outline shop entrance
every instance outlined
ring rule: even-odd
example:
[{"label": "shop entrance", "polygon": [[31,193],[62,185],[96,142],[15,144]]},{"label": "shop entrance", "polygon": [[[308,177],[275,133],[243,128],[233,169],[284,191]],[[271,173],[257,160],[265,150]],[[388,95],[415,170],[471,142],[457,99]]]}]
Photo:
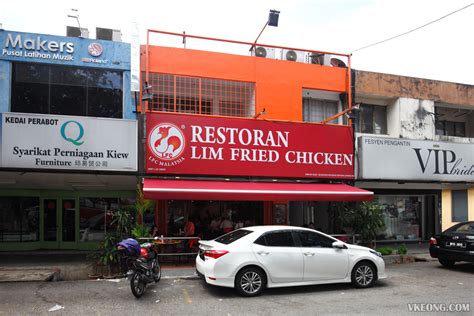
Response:
[{"label": "shop entrance", "polygon": [[77,225],[78,219],[78,214],[76,208],[76,198],[43,198],[41,204],[43,210],[41,220],[42,225],[41,225],[42,247],[50,249],[72,249],[76,248],[76,244],[78,237]]},{"label": "shop entrance", "polygon": [[195,226],[195,235],[204,239],[212,239],[222,234],[228,230],[247,226],[260,225],[264,225],[264,202],[258,201],[194,201],[172,200],[164,202],[164,209],[160,210],[166,215],[158,217],[164,220],[159,227],[165,236],[184,236],[184,229],[187,220],[191,220]]}]

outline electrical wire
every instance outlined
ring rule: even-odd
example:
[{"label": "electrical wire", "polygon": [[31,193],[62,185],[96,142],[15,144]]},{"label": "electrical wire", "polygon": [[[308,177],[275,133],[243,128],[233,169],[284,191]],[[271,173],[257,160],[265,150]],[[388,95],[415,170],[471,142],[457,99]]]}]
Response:
[{"label": "electrical wire", "polygon": [[439,21],[449,16],[466,9],[469,7],[474,5],[474,3],[470,3],[470,4],[454,11],[447,14],[437,19],[432,21],[413,29],[395,36],[389,38],[372,44],[361,47],[352,51],[351,54],[357,51],[364,49],[383,43],[397,38],[413,32],[434,23]]}]

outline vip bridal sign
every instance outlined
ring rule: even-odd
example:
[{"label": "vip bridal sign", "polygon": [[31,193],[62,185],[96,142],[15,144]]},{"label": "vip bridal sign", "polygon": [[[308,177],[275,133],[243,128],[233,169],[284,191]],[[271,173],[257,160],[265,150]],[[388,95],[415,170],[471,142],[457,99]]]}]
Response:
[{"label": "vip bridal sign", "polygon": [[354,179],[353,165],[354,160],[351,128],[344,126],[324,125],[308,123],[293,123],[250,119],[211,117],[191,115],[149,113],[147,117],[147,154],[146,167],[148,173],[204,175],[255,176],[303,178],[327,178]]},{"label": "vip bridal sign", "polygon": [[474,146],[470,144],[401,139],[392,138],[363,136],[358,139],[359,152],[361,155],[361,162],[359,166],[359,179],[410,180],[417,180],[453,182],[474,182]]}]

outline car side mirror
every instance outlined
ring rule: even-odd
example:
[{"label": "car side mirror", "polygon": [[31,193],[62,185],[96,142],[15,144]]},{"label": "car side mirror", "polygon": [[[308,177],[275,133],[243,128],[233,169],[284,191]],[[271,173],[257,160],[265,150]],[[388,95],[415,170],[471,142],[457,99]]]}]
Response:
[{"label": "car side mirror", "polygon": [[334,248],[341,249],[347,249],[346,245],[341,241],[336,241],[332,243],[332,247]]}]

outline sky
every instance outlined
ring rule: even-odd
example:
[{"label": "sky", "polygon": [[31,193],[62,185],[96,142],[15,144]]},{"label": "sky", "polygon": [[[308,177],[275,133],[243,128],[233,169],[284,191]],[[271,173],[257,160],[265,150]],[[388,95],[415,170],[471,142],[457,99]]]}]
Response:
[{"label": "sky", "polygon": [[[5,30],[61,35],[65,35],[67,25],[77,26],[77,21],[66,16],[71,13],[71,8],[78,9],[81,26],[89,28],[91,37],[95,37],[95,27],[121,29],[125,43],[130,41],[134,23],[138,25],[141,43],[146,43],[146,30],[150,29],[227,39],[248,42],[254,41],[267,20],[269,9],[281,10],[278,27],[266,27],[258,43],[299,48],[309,51],[316,50],[348,54],[361,47],[399,34],[422,25],[470,4],[472,0],[261,0],[216,1],[212,0],[174,0],[170,1],[152,0],[119,1],[63,0],[23,0],[19,1],[1,1],[0,6],[0,22]],[[474,85],[474,39],[474,5],[466,9],[417,31],[385,43],[354,52],[351,61],[354,69],[468,84]],[[186,48],[214,50],[248,55],[248,47],[240,45],[219,45],[215,43],[187,39]],[[151,44],[183,47],[181,38],[151,36]]]}]

